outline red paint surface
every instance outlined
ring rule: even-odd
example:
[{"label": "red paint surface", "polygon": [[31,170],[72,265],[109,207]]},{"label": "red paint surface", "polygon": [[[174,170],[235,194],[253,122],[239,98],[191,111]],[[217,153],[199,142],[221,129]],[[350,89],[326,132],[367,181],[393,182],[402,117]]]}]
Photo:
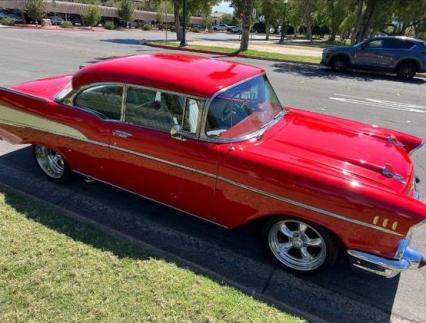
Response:
[{"label": "red paint surface", "polygon": [[[40,143],[58,150],[74,169],[226,226],[235,227],[258,218],[274,215],[288,215],[309,220],[323,226],[336,234],[348,249],[355,249],[390,257],[394,256],[399,241],[402,237],[344,221],[254,192],[221,180],[225,178],[232,181],[366,223],[371,224],[375,216],[389,220],[388,229],[394,221],[398,221],[397,232],[405,236],[411,226],[426,218],[426,205],[410,196],[413,168],[408,152],[420,144],[420,138],[387,129],[338,118],[290,108],[284,118],[264,134],[261,139],[229,144],[208,143],[196,140],[177,141],[168,134],[131,125],[101,120],[92,114],[53,102],[44,103],[16,94],[0,92],[0,103],[21,110],[74,127],[91,140],[105,145],[98,145],[26,128],[0,124],[0,136],[16,143]],[[168,55],[155,55],[144,62],[145,58],[133,57],[93,65],[78,72],[74,78],[74,86],[103,81],[129,82],[202,96],[212,96],[217,90],[263,71],[256,68],[238,64],[188,56]],[[24,83],[13,88],[23,92],[50,99],[70,80],[68,76]],[[213,175],[209,176],[116,149],[117,147],[161,159]],[[407,185],[382,175],[382,169],[386,165],[404,177]],[[119,138],[112,136],[112,130],[121,130],[133,134],[131,138]],[[398,147],[387,140],[390,135],[403,144],[404,148]]]}]

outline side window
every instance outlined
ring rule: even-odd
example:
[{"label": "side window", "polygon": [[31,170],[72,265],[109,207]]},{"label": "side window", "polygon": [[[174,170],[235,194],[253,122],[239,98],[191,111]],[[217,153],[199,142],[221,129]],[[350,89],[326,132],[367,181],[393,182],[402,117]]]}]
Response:
[{"label": "side window", "polygon": [[120,120],[121,118],[122,97],[123,91],[123,87],[118,85],[98,85],[84,90],[78,94],[74,100],[74,105],[81,108],[91,110],[98,114],[101,118],[105,119]]},{"label": "side window", "polygon": [[177,95],[165,93],[158,91],[135,87],[129,87],[127,93],[127,104],[126,108],[125,121],[129,123],[145,127],[169,132],[174,125],[181,125],[185,103],[185,98]]},{"label": "side window", "polygon": [[384,42],[384,46],[385,48],[394,49],[409,49],[414,46],[414,43],[413,42],[408,40],[396,39],[391,38],[389,39],[385,39]]},{"label": "side window", "polygon": [[371,41],[366,44],[366,48],[383,48],[383,39],[376,39]]}]

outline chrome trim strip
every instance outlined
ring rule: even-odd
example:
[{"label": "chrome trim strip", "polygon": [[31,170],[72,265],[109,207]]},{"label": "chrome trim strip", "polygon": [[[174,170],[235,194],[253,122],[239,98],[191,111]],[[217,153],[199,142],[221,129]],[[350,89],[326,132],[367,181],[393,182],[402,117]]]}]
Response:
[{"label": "chrome trim strip", "polygon": [[105,184],[119,189],[135,195],[146,199],[154,202],[171,208],[199,219],[206,221],[224,228],[228,229],[230,228],[221,224],[194,214],[178,208],[160,201],[154,199],[133,191],[127,189],[116,185],[111,183],[94,177],[86,174],[82,172],[74,170],[72,170],[73,172],[89,178]]},{"label": "chrome trim strip", "polygon": [[6,87],[0,86],[0,90],[3,91],[16,95],[22,96],[24,97],[38,101],[42,103],[48,103],[49,101],[50,100],[40,97],[36,96],[23,92],[22,92],[12,89]]},{"label": "chrome trim strip", "polygon": [[179,168],[199,174],[212,178],[216,178],[216,175],[197,169],[193,168],[180,164],[179,164],[150,155],[130,150],[112,145],[109,145],[109,148],[130,154],[131,154],[151,160],[155,161],[172,166]]},{"label": "chrome trim strip", "polygon": [[177,92],[159,88],[145,86],[143,85],[124,82],[96,82],[94,83],[87,84],[75,89],[74,89],[66,96],[61,100],[57,102],[68,105],[72,105],[72,102],[74,99],[80,92],[92,87],[100,86],[105,85],[128,86],[142,88],[147,90],[156,91],[160,91],[164,93],[167,93],[186,97],[204,101],[207,97],[201,97],[195,96],[188,94]]},{"label": "chrome trim strip", "polygon": [[295,201],[285,197],[254,188],[250,186],[242,184],[220,176],[218,176],[218,180],[246,189],[265,196],[270,197],[283,202],[302,208],[331,217],[341,220],[373,229],[387,233],[395,235],[402,236],[400,233],[378,226],[367,223],[357,220],[346,217],[335,213],[312,206],[299,202]]},{"label": "chrome trim strip", "polygon": [[[81,141],[127,153],[175,167],[182,169],[205,176],[216,179],[235,186],[281,201],[295,206],[344,221],[354,224],[359,225],[394,235],[403,236],[400,233],[378,226],[367,223],[357,220],[309,205],[278,195],[255,188],[232,180],[224,177],[187,166],[169,161],[161,158],[119,147],[105,143],[92,140],[87,138],[77,137],[67,134],[60,134],[52,132],[47,129],[41,129],[31,124],[31,127],[38,130],[56,135]],[[15,125],[20,126],[20,125],[15,123]],[[89,175],[83,174],[89,177]]]}]

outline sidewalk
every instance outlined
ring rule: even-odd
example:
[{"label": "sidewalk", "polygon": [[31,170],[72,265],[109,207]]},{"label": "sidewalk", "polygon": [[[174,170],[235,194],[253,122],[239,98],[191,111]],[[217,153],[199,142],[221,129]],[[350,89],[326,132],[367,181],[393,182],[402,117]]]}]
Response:
[{"label": "sidewalk", "polygon": [[[283,45],[279,44],[275,41],[261,41],[257,40],[250,42],[249,47],[251,50],[268,52],[272,52],[285,55],[309,56],[310,57],[321,57],[323,48],[293,45]],[[188,43],[191,45],[208,46],[215,46],[227,48],[232,48],[236,50],[239,48],[240,44],[239,40],[233,41],[215,41],[199,40],[195,40]]]}]

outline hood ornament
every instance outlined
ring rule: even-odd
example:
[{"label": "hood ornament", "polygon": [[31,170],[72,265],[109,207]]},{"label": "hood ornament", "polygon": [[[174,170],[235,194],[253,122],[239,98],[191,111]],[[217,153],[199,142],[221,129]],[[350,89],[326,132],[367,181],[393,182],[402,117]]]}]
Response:
[{"label": "hood ornament", "polygon": [[403,184],[406,184],[406,182],[405,178],[401,175],[395,172],[390,165],[389,166],[388,164],[383,167],[382,173],[385,177],[392,178],[398,181]]}]

